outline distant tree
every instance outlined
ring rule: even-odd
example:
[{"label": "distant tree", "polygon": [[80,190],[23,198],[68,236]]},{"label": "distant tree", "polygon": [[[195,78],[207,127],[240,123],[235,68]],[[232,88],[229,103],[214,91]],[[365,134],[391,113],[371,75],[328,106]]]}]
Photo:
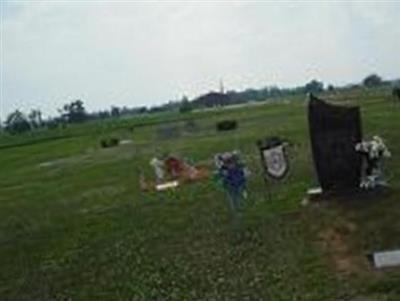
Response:
[{"label": "distant tree", "polygon": [[88,116],[84,107],[84,103],[80,100],[76,100],[68,104],[65,104],[62,109],[59,110],[62,116],[62,118],[71,123],[78,123],[87,120]]},{"label": "distant tree", "polygon": [[282,93],[281,89],[277,86],[273,86],[269,88],[269,95],[272,97],[281,96],[282,94]]},{"label": "distant tree", "polygon": [[335,87],[331,84],[329,84],[327,88],[327,90],[331,92],[335,90]]},{"label": "distant tree", "polygon": [[147,111],[147,107],[144,106],[142,107],[137,108],[137,112],[140,114],[146,113]]},{"label": "distant tree", "polygon": [[117,112],[114,108],[114,116],[117,116],[118,113],[120,117],[121,116],[126,116],[131,114],[131,109],[127,108],[129,107],[124,106],[121,108],[116,108],[120,111],[117,113]]},{"label": "distant tree", "polygon": [[[112,117],[119,117],[121,115],[121,111],[120,108],[116,107],[117,106],[113,106],[112,105],[111,110],[110,112]],[[125,107],[124,110],[124,114],[126,110],[126,109]]]},{"label": "distant tree", "polygon": [[23,113],[18,110],[16,110],[8,115],[5,122],[5,130],[10,133],[13,134],[19,134],[31,130],[31,125],[27,118]]},{"label": "distant tree", "polygon": [[250,88],[243,91],[243,96],[246,101],[250,101],[252,100],[254,101],[259,99],[259,94],[258,90]]},{"label": "distant tree", "polygon": [[383,82],[382,78],[378,75],[376,74],[372,74],[370,75],[369,75],[365,78],[364,78],[363,82],[362,82],[365,87],[372,87],[381,85]]},{"label": "distant tree", "polygon": [[395,86],[394,88],[393,86],[392,93],[393,97],[400,101],[400,86]]},{"label": "distant tree", "polygon": [[267,99],[270,95],[270,92],[268,87],[265,87],[263,88],[258,91],[259,99],[259,100],[263,100]]},{"label": "distant tree", "polygon": [[66,126],[66,122],[65,118],[61,117],[56,117],[54,118],[50,118],[43,122],[43,125],[49,129],[55,129],[61,127],[61,128],[65,128]]},{"label": "distant tree", "polygon": [[43,122],[42,119],[42,114],[40,110],[36,109],[32,109],[28,115],[28,118],[30,123],[33,128],[37,128],[41,126]]},{"label": "distant tree", "polygon": [[191,104],[186,96],[183,96],[179,107],[179,111],[180,113],[184,113],[191,112],[193,108]]},{"label": "distant tree", "polygon": [[305,85],[304,89],[305,93],[315,93],[322,92],[324,88],[324,87],[323,83],[314,79],[315,80],[312,80],[308,83]]},{"label": "distant tree", "polygon": [[103,111],[99,111],[98,114],[98,118],[101,119],[105,119],[110,117],[111,115],[111,113],[109,111],[105,110]]}]

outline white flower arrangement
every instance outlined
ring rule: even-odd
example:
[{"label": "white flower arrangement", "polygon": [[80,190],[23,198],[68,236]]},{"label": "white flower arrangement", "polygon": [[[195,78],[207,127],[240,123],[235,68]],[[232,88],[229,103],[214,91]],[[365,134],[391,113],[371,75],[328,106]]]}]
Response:
[{"label": "white flower arrangement", "polygon": [[364,155],[364,164],[365,166],[360,186],[362,188],[371,189],[369,188],[374,188],[378,185],[386,185],[386,182],[382,178],[382,174],[381,167],[383,159],[391,157],[391,154],[384,142],[383,139],[378,136],[374,136],[371,140],[367,141],[363,141],[356,144],[355,149],[358,152]]},{"label": "white flower arrangement", "polygon": [[367,154],[370,159],[376,159],[387,158],[391,157],[391,153],[390,152],[384,143],[382,139],[378,136],[373,136],[372,140],[368,141],[363,141],[359,143],[357,143],[355,147],[356,151],[360,152],[361,153]]}]

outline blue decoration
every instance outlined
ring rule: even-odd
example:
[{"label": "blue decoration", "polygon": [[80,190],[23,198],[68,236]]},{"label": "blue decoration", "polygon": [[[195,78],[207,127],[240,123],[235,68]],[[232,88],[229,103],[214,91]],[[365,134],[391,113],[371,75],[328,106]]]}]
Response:
[{"label": "blue decoration", "polygon": [[247,195],[246,190],[246,177],[245,166],[240,160],[239,154],[236,152],[229,152],[227,153],[219,154],[215,156],[215,164],[218,169],[217,181],[221,182],[223,186],[228,193],[231,209],[234,211],[240,210],[243,206],[242,201]]}]

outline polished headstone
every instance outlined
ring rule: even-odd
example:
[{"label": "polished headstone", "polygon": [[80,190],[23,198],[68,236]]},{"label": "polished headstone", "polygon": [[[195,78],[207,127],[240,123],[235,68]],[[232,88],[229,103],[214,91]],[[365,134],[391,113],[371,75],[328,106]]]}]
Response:
[{"label": "polished headstone", "polygon": [[310,95],[308,110],[309,127],[313,157],[318,178],[320,185],[324,192],[346,192],[355,190],[359,187],[361,171],[361,156],[355,151],[355,144],[362,140],[360,112],[358,107],[348,107],[329,104],[319,99],[312,95]]}]

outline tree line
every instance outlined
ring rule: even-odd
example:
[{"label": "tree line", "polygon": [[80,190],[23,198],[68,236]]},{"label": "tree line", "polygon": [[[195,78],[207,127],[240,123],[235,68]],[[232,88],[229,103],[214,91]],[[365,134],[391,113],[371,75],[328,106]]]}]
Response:
[{"label": "tree line", "polygon": [[8,115],[1,128],[6,132],[12,134],[18,134],[41,128],[47,128],[51,129],[60,127],[64,128],[69,124],[74,124],[81,123],[92,120],[99,120],[146,113],[148,111],[146,107],[142,107],[132,108],[112,106],[109,110],[105,110],[94,112],[88,112],[86,109],[83,101],[78,99],[63,105],[58,111],[59,115],[45,119],[44,120],[42,112],[38,109],[33,109],[27,114],[18,109]]},{"label": "tree line", "polygon": [[[220,102],[214,105],[213,101],[205,103],[200,100],[205,96],[203,95],[191,100],[184,96],[179,100],[171,101],[159,106],[154,106],[149,108],[144,106],[131,108],[112,106],[109,110],[105,110],[94,112],[87,112],[83,100],[75,100],[62,106],[58,111],[59,115],[52,118],[43,119],[42,112],[38,109],[32,109],[27,115],[18,109],[8,115],[5,121],[1,126],[5,131],[11,134],[17,134],[41,128],[50,128],[65,127],[69,124],[81,123],[91,120],[100,120],[110,118],[117,118],[125,116],[131,116],[149,113],[175,111],[185,113],[192,111],[194,109],[206,106],[220,105]],[[223,102],[224,105],[245,103],[251,101],[263,101],[275,97],[280,97],[310,93],[319,93],[325,91],[332,91],[338,88],[331,85],[325,86],[323,82],[314,79],[302,86],[291,88],[280,88],[276,86],[265,87],[261,89],[248,89],[241,91],[230,90],[222,95],[228,100]],[[394,84],[390,81],[386,81],[376,74],[371,74],[364,78],[358,86],[369,87],[373,87]],[[394,90],[398,91],[399,83],[396,83]]]}]

